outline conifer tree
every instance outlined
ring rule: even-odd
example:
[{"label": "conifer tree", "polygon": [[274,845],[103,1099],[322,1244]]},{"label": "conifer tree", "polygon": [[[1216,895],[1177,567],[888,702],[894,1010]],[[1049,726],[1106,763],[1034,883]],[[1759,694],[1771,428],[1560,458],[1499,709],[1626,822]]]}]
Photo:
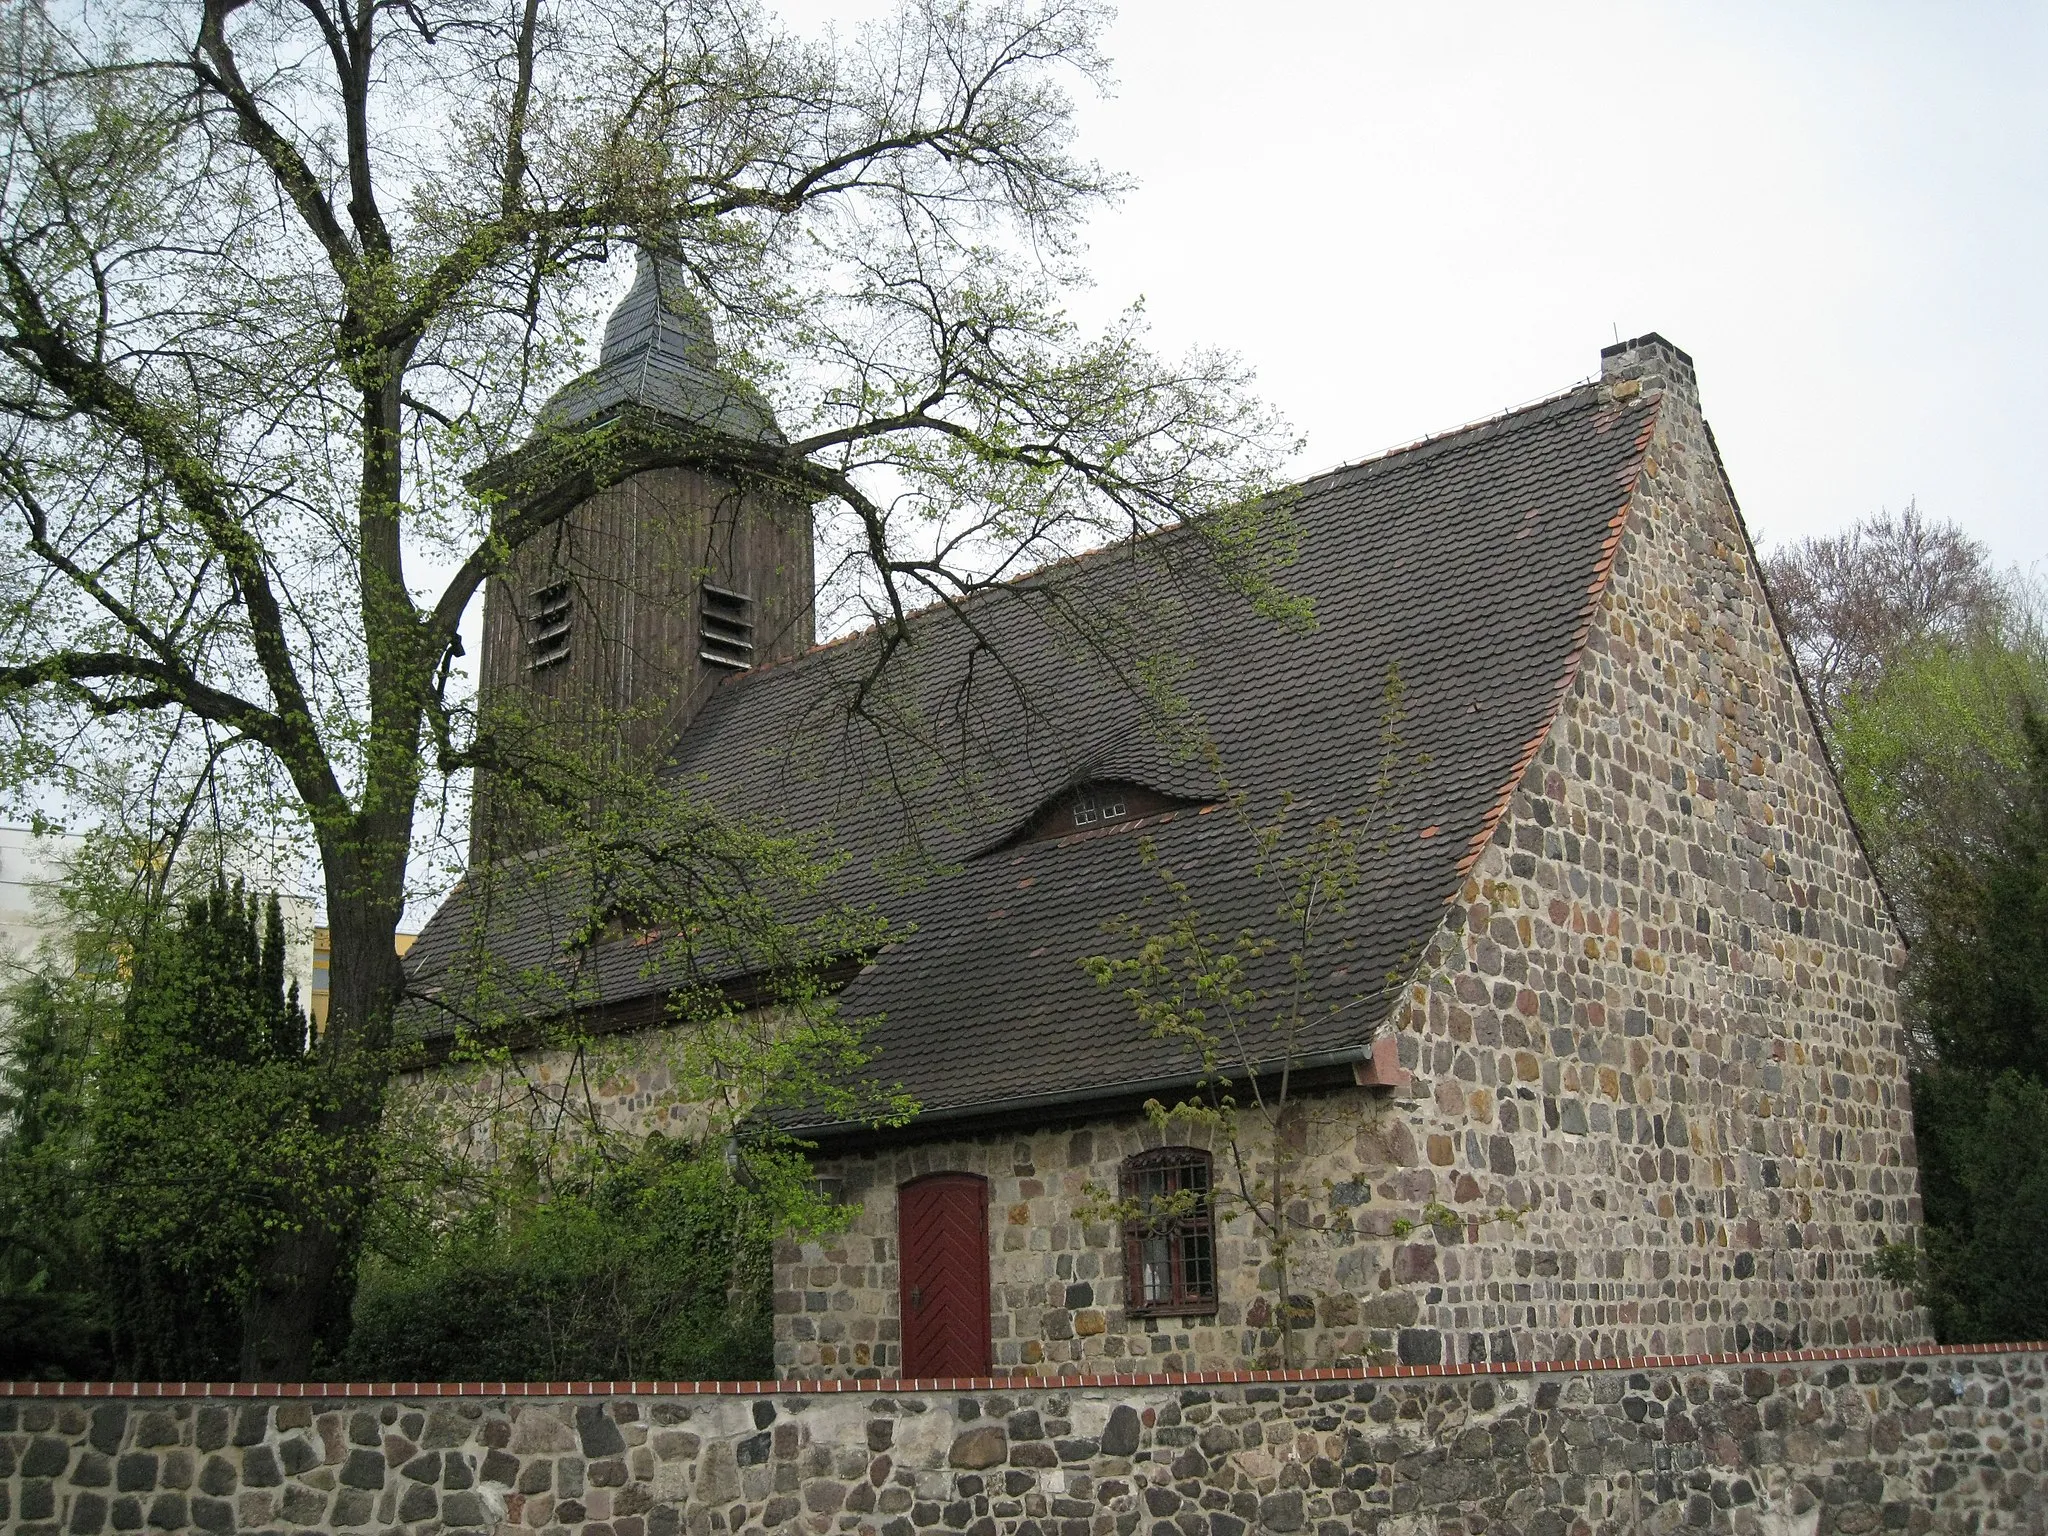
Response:
[{"label": "conifer tree", "polygon": [[110,1367],[108,1324],[95,1264],[80,1175],[84,1141],[86,1071],[91,1045],[90,1004],[53,975],[36,972],[9,990],[4,1048],[0,1050],[0,1377],[105,1375]]},{"label": "conifer tree", "polygon": [[124,1374],[218,1379],[235,1375],[240,1353],[241,1314],[257,1257],[277,1220],[320,1175],[309,1121],[315,1106],[304,1022],[294,989],[285,985],[284,928],[275,896],[265,904],[220,881],[187,905],[181,921],[161,926],[138,953],[124,1013],[96,1063],[87,1185],[117,1353]]},{"label": "conifer tree", "polygon": [[1976,857],[1964,850],[1944,849],[1936,855],[1927,893],[1928,929],[1916,961],[1914,991],[1941,1063],[1991,1078],[2010,1070],[2037,1079],[2048,1079],[2048,721],[2030,709],[2022,720],[2028,775],[2003,818],[1995,844]]}]

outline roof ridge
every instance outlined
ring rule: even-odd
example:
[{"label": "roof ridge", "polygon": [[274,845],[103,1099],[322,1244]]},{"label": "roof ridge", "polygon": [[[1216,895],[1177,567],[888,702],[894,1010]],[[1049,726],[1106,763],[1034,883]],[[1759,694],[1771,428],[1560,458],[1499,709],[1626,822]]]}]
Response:
[{"label": "roof ridge", "polygon": [[1542,421],[1583,397],[1594,398],[1602,381],[1590,377],[1562,390],[1449,429],[1403,442],[1364,458],[1343,461],[1296,482],[1301,487],[1349,473],[1369,470],[1393,461],[1431,452],[1446,451],[1489,436],[1506,426]]},{"label": "roof ridge", "polygon": [[[988,586],[950,598],[941,597],[903,614],[904,623],[911,623],[958,604],[973,604],[1002,593],[1017,594],[1028,590],[1026,584],[1052,573],[1071,569],[1117,553],[1132,550],[1145,543],[1187,532],[1191,524],[1183,522],[1124,537],[1094,548],[1074,552],[1025,571],[1012,582]],[[878,635],[882,620],[817,643],[798,655],[767,661],[724,680],[722,686],[743,685],[751,679],[769,673],[784,672],[824,653],[843,648]],[[1294,482],[1285,489],[1297,489],[1302,482]]]},{"label": "roof ridge", "polygon": [[[1400,444],[1367,458],[1347,461],[1291,482],[1285,489],[1300,490],[1345,474],[1366,472],[1397,459],[1440,453],[1481,440],[1507,426],[1540,421],[1584,397],[1593,398],[1601,381],[1590,377],[1563,390],[1441,432]],[[959,603],[973,603],[1001,591],[1019,591],[1022,583],[1136,547],[1151,540],[1186,531],[1191,524],[1184,522],[1124,537],[1092,549],[1078,551],[1027,571],[1014,585],[989,587],[948,600],[942,597],[904,614],[906,624]],[[751,678],[783,673],[821,655],[845,648],[879,634],[882,620],[817,643],[797,655],[768,661],[725,680],[720,686],[744,686]]]}]

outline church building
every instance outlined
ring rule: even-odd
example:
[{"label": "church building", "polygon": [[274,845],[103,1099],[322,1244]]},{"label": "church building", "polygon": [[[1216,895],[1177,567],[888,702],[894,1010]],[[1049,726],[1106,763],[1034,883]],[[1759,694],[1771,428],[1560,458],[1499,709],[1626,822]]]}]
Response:
[{"label": "church building", "polygon": [[[781,1247],[776,1265],[776,1365],[785,1378],[989,1375],[1301,1364],[1526,1361],[1924,1340],[1925,1317],[1867,1261],[1917,1228],[1920,1206],[1896,977],[1904,954],[1778,626],[1684,352],[1653,333],[1604,349],[1598,376],[1547,401],[1307,480],[1292,501],[1285,586],[1313,601],[1312,624],[1267,620],[1190,556],[1155,608],[1177,695],[1205,750],[1161,728],[1127,683],[1018,603],[988,603],[978,636],[941,609],[916,620],[900,705],[967,741],[971,773],[891,782],[878,737],[842,730],[825,752],[797,747],[873,657],[873,634],[813,645],[809,508],[684,470],[648,469],[586,499],[489,588],[482,676],[486,697],[598,695],[634,715],[683,781],[764,822],[823,832],[844,856],[833,895],[881,909],[902,938],[847,965],[841,1009],[872,1023],[873,1071],[917,1101],[907,1126],[806,1123],[817,1174],[858,1211],[841,1234]],[[1235,1136],[1146,1112],[1215,1090],[1216,1067],[1146,1024],[1120,976],[1106,984],[1086,965],[1191,911],[1215,934],[1262,932],[1281,905],[1255,830],[1362,815],[1355,886],[1315,939],[1310,1006],[1281,1048],[1247,1045],[1230,1091],[1243,1103],[1286,1071],[1287,1113],[1240,1115]],[[593,372],[552,405],[557,428],[599,423],[624,406],[746,438],[778,433],[765,405],[720,379],[708,325],[672,273],[645,261]],[[1117,546],[1043,573],[1069,603],[1112,602],[1160,568]],[[601,1028],[660,1030],[664,981],[624,955],[603,961]],[[1279,1158],[1294,1171],[1283,1291],[1271,1236],[1237,1194]],[[414,984],[428,990],[476,918],[460,888],[412,950]],[[512,920],[495,942],[543,957],[565,937]],[[1011,680],[967,693],[992,644]],[[920,879],[901,876],[906,838],[927,856]],[[619,1112],[640,1113],[646,1085],[623,1081]]]}]

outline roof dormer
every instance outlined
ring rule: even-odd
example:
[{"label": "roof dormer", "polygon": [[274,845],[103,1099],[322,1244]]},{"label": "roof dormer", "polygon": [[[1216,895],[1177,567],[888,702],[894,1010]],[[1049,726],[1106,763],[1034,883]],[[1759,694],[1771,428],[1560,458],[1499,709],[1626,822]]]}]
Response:
[{"label": "roof dormer", "polygon": [[1061,841],[1119,829],[1202,807],[1206,801],[1169,794],[1126,778],[1091,778],[1065,788],[1042,804],[1011,834],[990,851],[1000,851],[1027,843]]}]

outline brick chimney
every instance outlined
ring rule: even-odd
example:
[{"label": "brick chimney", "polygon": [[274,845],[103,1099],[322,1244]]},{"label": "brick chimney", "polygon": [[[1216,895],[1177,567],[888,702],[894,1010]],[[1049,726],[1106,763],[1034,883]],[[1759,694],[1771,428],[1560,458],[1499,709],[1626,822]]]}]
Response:
[{"label": "brick chimney", "polygon": [[1653,392],[1672,390],[1698,404],[1697,384],[1692,357],[1654,331],[1601,349],[1601,381],[1622,398],[1641,390]]}]

